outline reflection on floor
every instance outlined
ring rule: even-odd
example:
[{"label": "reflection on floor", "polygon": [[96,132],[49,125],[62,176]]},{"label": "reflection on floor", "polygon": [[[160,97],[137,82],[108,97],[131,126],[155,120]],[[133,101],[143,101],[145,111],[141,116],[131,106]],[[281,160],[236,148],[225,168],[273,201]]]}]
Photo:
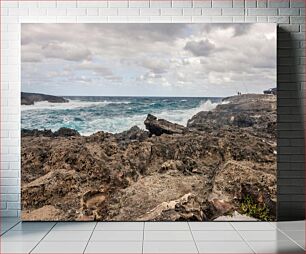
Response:
[{"label": "reflection on floor", "polygon": [[279,222],[275,223],[265,222],[153,222],[69,222],[21,222],[16,218],[1,218],[1,253],[191,253],[304,253],[305,247],[305,221]]}]

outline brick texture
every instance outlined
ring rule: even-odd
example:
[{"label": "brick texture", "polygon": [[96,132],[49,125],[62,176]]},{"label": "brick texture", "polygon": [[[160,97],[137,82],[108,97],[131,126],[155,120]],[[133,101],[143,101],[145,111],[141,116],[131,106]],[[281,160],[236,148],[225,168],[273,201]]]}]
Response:
[{"label": "brick texture", "polygon": [[305,67],[305,0],[152,0],[64,1],[14,1],[2,0],[1,5],[1,14],[2,18],[1,31],[1,59],[2,63],[1,70],[1,177],[1,216],[18,216],[20,212],[20,82],[20,23],[25,22],[53,23],[58,22],[161,22],[260,22],[279,23],[278,32],[278,71],[277,75],[278,79],[278,220],[303,219],[305,214],[304,203],[305,178],[304,143],[304,99]]}]

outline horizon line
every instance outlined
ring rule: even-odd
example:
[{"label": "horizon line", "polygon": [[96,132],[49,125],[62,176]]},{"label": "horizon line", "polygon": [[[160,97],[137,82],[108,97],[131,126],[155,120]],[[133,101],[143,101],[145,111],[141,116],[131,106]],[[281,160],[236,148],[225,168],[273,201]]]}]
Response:
[{"label": "horizon line", "polygon": [[[218,98],[222,98],[231,96],[235,96],[238,94],[233,94],[221,96],[180,96],[162,95],[57,95],[44,93],[36,92],[25,92],[21,91],[21,93],[26,93],[39,94],[52,96],[63,97],[157,97],[161,98],[165,97],[182,98],[200,98],[207,97]],[[263,93],[241,93],[244,94],[265,94]]]}]

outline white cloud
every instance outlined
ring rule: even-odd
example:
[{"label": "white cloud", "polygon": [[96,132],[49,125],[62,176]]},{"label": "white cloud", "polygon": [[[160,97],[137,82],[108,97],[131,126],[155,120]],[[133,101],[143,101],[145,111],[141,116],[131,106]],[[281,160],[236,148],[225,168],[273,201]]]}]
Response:
[{"label": "white cloud", "polygon": [[146,68],[155,73],[165,73],[169,67],[169,63],[165,59],[159,58],[144,58],[140,64],[141,65]]},{"label": "white cloud", "polygon": [[218,96],[229,95],[241,91],[261,92],[265,89],[276,85],[276,26],[272,24],[22,24],[22,82],[27,90],[35,83],[35,90],[40,82],[42,90],[54,83],[57,90],[61,87],[76,93],[77,83],[87,84],[95,92],[103,87],[113,87],[112,93],[116,93],[116,88],[131,94],[139,94],[140,84],[145,95],[152,95],[149,86],[157,87],[167,95],[182,94],[196,96]]},{"label": "white cloud", "polygon": [[49,44],[43,45],[41,50],[45,58],[54,58],[66,60],[71,61],[80,61],[87,60],[91,59],[91,52],[84,46],[62,42],[50,42]]},{"label": "white cloud", "polygon": [[195,56],[207,56],[215,49],[215,45],[210,41],[207,39],[203,39],[205,40],[195,41],[188,41],[185,46],[184,49],[190,51]]}]

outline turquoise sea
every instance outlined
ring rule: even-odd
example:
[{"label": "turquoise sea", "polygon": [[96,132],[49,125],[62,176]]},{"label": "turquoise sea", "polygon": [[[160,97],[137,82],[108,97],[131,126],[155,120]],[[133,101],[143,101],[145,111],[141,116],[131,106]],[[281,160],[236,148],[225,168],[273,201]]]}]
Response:
[{"label": "turquoise sea", "polygon": [[83,135],[89,135],[98,131],[104,131],[114,133],[122,132],[136,125],[144,129],[144,121],[148,113],[175,123],[186,125],[188,119],[200,111],[211,110],[216,107],[217,104],[221,103],[222,98],[208,97],[116,97],[94,96],[63,96],[70,101],[67,103],[60,103],[38,102],[33,105],[22,105],[21,118],[21,127],[27,129],[50,129],[54,131],[62,127],[66,127],[75,129]]}]

